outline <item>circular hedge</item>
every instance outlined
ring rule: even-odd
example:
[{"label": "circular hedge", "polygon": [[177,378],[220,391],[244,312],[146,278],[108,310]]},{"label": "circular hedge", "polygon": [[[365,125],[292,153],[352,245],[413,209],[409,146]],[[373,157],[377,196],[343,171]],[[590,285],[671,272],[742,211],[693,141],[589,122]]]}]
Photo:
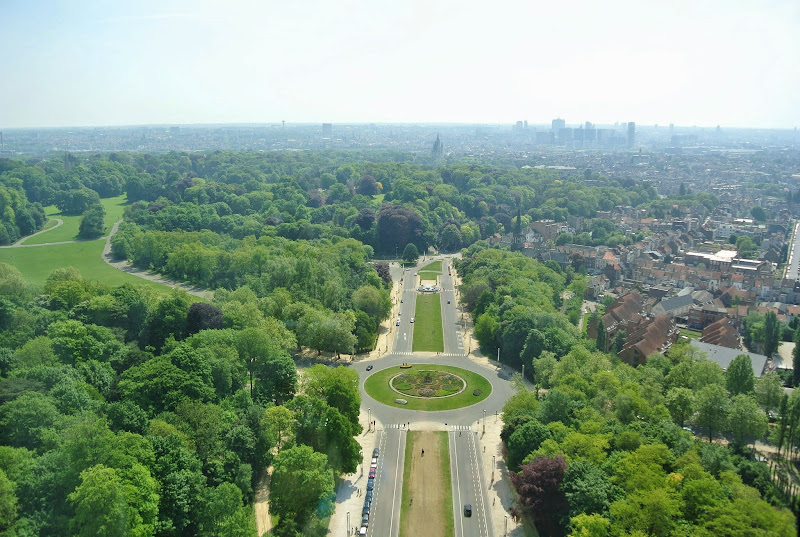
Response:
[{"label": "circular hedge", "polygon": [[[482,376],[471,371],[456,367],[425,363],[423,364],[412,364],[412,369],[403,369],[399,366],[394,366],[375,372],[367,378],[364,384],[365,391],[374,399],[389,406],[411,410],[433,411],[450,410],[470,406],[486,399],[491,393],[492,388],[490,382]],[[391,389],[390,381],[399,375],[409,375],[411,371],[415,375],[417,371],[436,372],[441,374],[443,378],[450,374],[458,377],[467,385],[459,388],[460,392],[444,397],[421,397],[416,392]],[[401,404],[394,402],[398,397],[398,392],[408,395],[407,404]],[[401,386],[413,391],[413,384],[406,379],[401,379]],[[396,381],[393,388],[400,388]]]}]

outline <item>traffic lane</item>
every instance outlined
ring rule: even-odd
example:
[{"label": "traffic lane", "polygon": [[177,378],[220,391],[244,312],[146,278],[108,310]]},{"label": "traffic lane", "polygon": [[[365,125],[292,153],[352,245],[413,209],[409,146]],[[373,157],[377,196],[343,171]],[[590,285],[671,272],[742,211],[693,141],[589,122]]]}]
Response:
[{"label": "traffic lane", "polygon": [[[458,509],[454,511],[455,523],[457,529],[455,534],[459,537],[488,537],[490,525],[485,483],[482,477],[479,444],[476,433],[472,430],[460,431],[450,431],[451,442],[456,459],[451,465],[455,468],[454,483],[454,496],[459,498]],[[463,509],[466,504],[471,505],[471,516],[467,517]]]},{"label": "traffic lane", "polygon": [[378,468],[376,472],[375,487],[373,491],[373,500],[371,505],[367,535],[378,537],[397,537],[399,530],[399,524],[402,490],[403,469],[405,446],[405,430],[390,429],[379,432],[382,439],[379,445]]}]

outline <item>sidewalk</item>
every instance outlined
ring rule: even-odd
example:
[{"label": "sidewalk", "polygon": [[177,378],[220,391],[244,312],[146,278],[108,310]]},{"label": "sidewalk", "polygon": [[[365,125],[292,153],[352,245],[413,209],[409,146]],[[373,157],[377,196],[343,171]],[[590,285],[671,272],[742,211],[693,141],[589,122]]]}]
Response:
[{"label": "sidewalk", "polygon": [[[363,463],[355,473],[342,476],[338,479],[334,513],[329,522],[327,535],[342,537],[347,535],[347,513],[350,512],[350,535],[354,529],[360,527],[361,515],[368,472],[373,449],[376,445],[376,430],[382,429],[382,424],[376,420],[376,425],[369,433],[366,428],[356,439],[361,446],[363,457]],[[367,413],[362,410],[358,420],[363,424],[367,423]],[[360,495],[356,492],[360,490]]]}]

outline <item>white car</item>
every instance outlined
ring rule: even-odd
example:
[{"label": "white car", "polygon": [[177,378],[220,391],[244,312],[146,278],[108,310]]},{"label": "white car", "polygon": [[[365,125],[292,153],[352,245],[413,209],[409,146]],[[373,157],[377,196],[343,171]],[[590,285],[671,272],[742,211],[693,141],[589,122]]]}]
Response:
[{"label": "white car", "polygon": [[360,536],[365,536],[367,533],[367,527],[365,526],[361,526],[361,527],[358,534]]},{"label": "white car", "polygon": [[410,323],[414,323],[414,319],[413,316],[410,320]]}]

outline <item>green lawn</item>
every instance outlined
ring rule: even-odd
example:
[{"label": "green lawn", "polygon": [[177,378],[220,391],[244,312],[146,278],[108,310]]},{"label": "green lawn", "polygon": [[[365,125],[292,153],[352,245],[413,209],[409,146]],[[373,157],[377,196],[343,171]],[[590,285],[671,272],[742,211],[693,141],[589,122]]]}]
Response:
[{"label": "green lawn", "polygon": [[438,277],[441,273],[431,272],[419,272],[419,274],[420,280],[425,281],[431,281],[436,282]]},{"label": "green lawn", "polygon": [[417,297],[415,313],[415,323],[413,339],[412,351],[417,352],[443,352],[443,330],[442,325],[441,302],[438,294],[422,294]]},{"label": "green lawn", "polygon": [[702,332],[697,331],[688,329],[681,328],[680,331],[680,335],[685,336],[690,339],[700,339],[702,336]]},{"label": "green lawn", "polygon": [[435,261],[428,264],[421,269],[421,271],[436,271],[441,272],[442,270],[442,263],[440,259],[439,261]]},{"label": "green lawn", "polygon": [[[40,244],[76,240],[80,225],[81,215],[69,216],[61,215],[60,211],[54,206],[49,206],[45,208],[46,216],[52,219],[58,218],[65,222],[61,226],[48,232],[37,235],[23,242],[23,244]],[[105,222],[106,226],[106,234],[110,232],[113,223],[121,218],[126,204],[126,196],[125,194],[111,198],[102,199],[101,202],[106,212]],[[45,226],[46,230],[54,225],[54,219],[52,225],[49,221]]]},{"label": "green lawn", "polygon": [[[482,401],[490,395],[492,388],[490,382],[479,374],[456,367],[425,363],[427,364],[416,364],[411,368],[442,371],[455,374],[464,379],[467,384],[466,389],[460,393],[452,396],[433,398],[416,398],[401,395],[390,387],[389,380],[399,374],[410,370],[395,366],[378,371],[366,379],[364,386],[365,391],[373,398],[389,406],[411,410],[434,411],[455,409],[473,405]],[[405,405],[399,404],[394,402],[398,397],[408,401]],[[474,390],[480,390],[479,395],[474,395]]]},{"label": "green lawn", "polygon": [[101,255],[105,242],[105,238],[92,241],[87,241],[50,246],[7,248],[0,249],[0,262],[7,263],[18,268],[26,280],[35,285],[42,286],[50,273],[57,268],[72,266],[78,269],[83,277],[92,280],[96,280],[112,286],[116,286],[128,283],[150,287],[160,292],[169,292],[169,287],[142,279],[112,267],[103,261]]}]

